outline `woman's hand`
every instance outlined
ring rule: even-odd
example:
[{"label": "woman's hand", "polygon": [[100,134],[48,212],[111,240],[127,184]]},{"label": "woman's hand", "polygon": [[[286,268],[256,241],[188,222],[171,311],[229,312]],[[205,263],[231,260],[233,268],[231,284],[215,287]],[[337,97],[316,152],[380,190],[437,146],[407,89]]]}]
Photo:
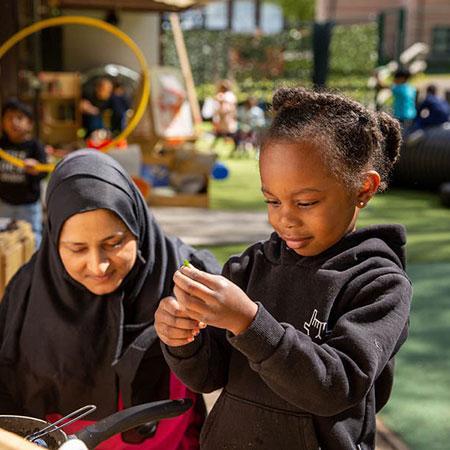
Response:
[{"label": "woman's hand", "polygon": [[200,326],[199,322],[188,317],[184,310],[183,306],[173,297],[167,297],[162,299],[155,314],[155,328],[159,337],[166,345],[174,347],[185,345],[193,341],[195,336],[199,334]]},{"label": "woman's hand", "polygon": [[258,307],[239,287],[221,275],[214,275],[203,272],[191,266],[183,266],[174,275],[175,288],[174,292],[178,301],[185,309],[187,315],[198,322],[229,330],[236,335],[241,333],[247,329],[256,315]]}]

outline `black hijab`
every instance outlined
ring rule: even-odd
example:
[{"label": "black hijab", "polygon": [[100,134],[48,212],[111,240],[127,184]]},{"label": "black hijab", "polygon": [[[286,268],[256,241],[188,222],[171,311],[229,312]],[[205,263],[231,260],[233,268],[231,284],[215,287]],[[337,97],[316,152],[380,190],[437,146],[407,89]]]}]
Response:
[{"label": "black hijab", "polygon": [[[179,240],[165,236],[150,213],[142,196],[122,167],[110,157],[97,151],[79,150],[61,161],[52,175],[47,189],[46,200],[48,217],[41,246],[29,262],[16,275],[7,287],[0,309],[0,413],[16,413],[42,417],[50,413],[67,413],[86,404],[94,404],[98,406],[93,419],[104,417],[116,411],[119,391],[126,407],[135,404],[169,398],[169,370],[163,358],[153,324],[155,311],[160,299],[172,293],[172,275],[186,257],[199,267],[216,274],[221,270],[210,252],[196,251]],[[63,265],[58,252],[58,239],[64,223],[71,215],[97,209],[106,209],[115,213],[127,226],[138,242],[138,254],[135,264],[118,289],[110,294],[100,296],[92,293],[70,277]]]}]

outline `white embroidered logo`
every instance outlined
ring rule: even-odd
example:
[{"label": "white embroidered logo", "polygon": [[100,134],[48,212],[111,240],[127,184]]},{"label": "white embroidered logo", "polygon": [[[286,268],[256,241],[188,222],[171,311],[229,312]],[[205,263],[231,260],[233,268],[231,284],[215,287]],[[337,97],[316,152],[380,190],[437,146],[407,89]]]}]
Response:
[{"label": "white embroidered logo", "polygon": [[318,330],[316,335],[315,338],[322,339],[322,335],[321,334],[322,332],[326,332],[326,328],[327,324],[326,322],[319,321],[317,318],[317,313],[318,313],[317,309],[314,309],[312,316],[309,322],[304,322],[304,327],[308,336],[310,336],[310,328],[312,327],[317,329]]}]

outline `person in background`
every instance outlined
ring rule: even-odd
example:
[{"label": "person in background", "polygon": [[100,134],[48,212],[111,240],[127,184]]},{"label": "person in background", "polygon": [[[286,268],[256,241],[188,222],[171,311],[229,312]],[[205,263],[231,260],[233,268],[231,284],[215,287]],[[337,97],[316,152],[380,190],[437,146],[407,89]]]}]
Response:
[{"label": "person in background", "polygon": [[[220,267],[212,255],[204,250],[196,250],[174,237],[166,236],[154,219],[137,187],[122,167],[108,155],[94,150],[80,150],[72,153],[61,161],[51,175],[46,193],[47,215],[41,247],[27,264],[22,267],[7,285],[0,307],[0,410],[2,414],[15,414],[36,417],[53,422],[64,415],[84,405],[94,404],[98,408],[88,419],[94,421],[134,405],[167,399],[191,398],[195,406],[181,416],[117,435],[95,447],[100,450],[198,450],[198,435],[205,416],[205,407],[202,397],[189,390],[173,375],[165,362],[154,326],[154,313],[160,300],[173,291],[173,274],[186,258],[207,271],[219,273]],[[64,430],[69,434],[87,425],[82,419]]]},{"label": "person in background", "polygon": [[11,155],[24,161],[24,168],[19,168],[4,160],[0,160],[0,217],[8,217],[15,220],[24,220],[30,223],[35,234],[36,248],[40,246],[42,230],[41,181],[47,173],[38,172],[35,167],[39,163],[47,163],[47,156],[43,145],[39,140],[32,138],[33,123],[34,123],[32,110],[29,106],[15,99],[11,99],[3,105],[1,118],[2,134],[0,141],[0,148],[4,150]]},{"label": "person in background", "polygon": [[111,130],[113,134],[118,134],[125,128],[126,124],[126,115],[131,106],[131,102],[127,95],[122,83],[118,81],[115,81],[114,84],[113,92],[110,98],[110,107],[112,111],[111,120]]},{"label": "person in background", "polygon": [[386,113],[373,113],[357,102],[335,94],[314,92],[299,88],[284,88],[276,92],[273,101],[274,118],[261,147],[259,162],[261,189],[268,207],[269,220],[275,231],[267,240],[252,245],[240,256],[233,257],[226,263],[221,276],[204,273],[193,264],[176,271],[174,295],[161,301],[155,315],[156,330],[162,341],[166,361],[180,379],[198,393],[223,389],[203,428],[200,444],[203,450],[229,449],[366,450],[375,448],[376,413],[387,403],[393,386],[394,356],[406,340],[412,288],[405,270],[405,229],[400,225],[375,225],[357,229],[356,224],[360,212],[378,191],[385,188],[390,171],[399,157],[401,137],[399,123]]},{"label": "person in background", "polygon": [[235,153],[240,152],[244,152],[249,148],[247,147],[257,148],[261,130],[265,127],[265,117],[264,112],[258,105],[257,99],[254,97],[249,97],[244,103],[242,107],[238,108],[238,129],[235,135],[234,140],[235,146],[231,154],[231,156]]},{"label": "person in background", "polygon": [[426,98],[418,105],[417,116],[414,122],[414,129],[424,129],[441,125],[449,120],[450,112],[450,107],[447,101],[437,95],[437,89],[435,85],[429,85],[426,89]]},{"label": "person in background", "polygon": [[237,100],[236,96],[231,89],[231,82],[228,80],[222,80],[219,84],[217,93],[214,98],[214,109],[212,118],[215,140],[214,138],[213,147],[215,146],[219,138],[227,138],[234,139],[235,134],[238,126],[237,117]]},{"label": "person in background", "polygon": [[408,69],[399,69],[394,73],[393,84],[391,88],[393,99],[393,116],[401,123],[403,130],[407,131],[412,124],[417,114],[416,106],[417,90],[413,85],[409,83],[410,73]]},{"label": "person in background", "polygon": [[96,80],[93,95],[84,95],[80,103],[80,110],[82,114],[82,124],[86,131],[86,136],[89,137],[95,130],[105,129],[106,126],[104,122],[103,115],[104,111],[110,108],[110,100],[113,93],[113,83],[108,77],[102,77]]}]

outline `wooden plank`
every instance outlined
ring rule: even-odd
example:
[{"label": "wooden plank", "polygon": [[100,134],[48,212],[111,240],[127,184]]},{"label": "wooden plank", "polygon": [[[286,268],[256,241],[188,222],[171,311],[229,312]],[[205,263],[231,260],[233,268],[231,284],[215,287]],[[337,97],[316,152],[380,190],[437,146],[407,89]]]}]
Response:
[{"label": "wooden plank", "polygon": [[181,11],[202,3],[206,1],[190,0],[59,0],[59,7],[63,8],[82,9],[115,9],[136,11],[165,12],[174,12]]},{"label": "wooden plank", "polygon": [[202,123],[202,119],[193,78],[190,64],[184,39],[178,14],[172,13],[170,16],[170,20],[177,52],[180,63],[182,73],[185,80],[188,98],[192,112],[195,126]]},{"label": "wooden plank", "polygon": [[209,208],[209,203],[208,194],[177,194],[172,196],[164,195],[150,194],[146,199],[147,203],[150,207],[157,206],[169,206],[190,207]]}]

